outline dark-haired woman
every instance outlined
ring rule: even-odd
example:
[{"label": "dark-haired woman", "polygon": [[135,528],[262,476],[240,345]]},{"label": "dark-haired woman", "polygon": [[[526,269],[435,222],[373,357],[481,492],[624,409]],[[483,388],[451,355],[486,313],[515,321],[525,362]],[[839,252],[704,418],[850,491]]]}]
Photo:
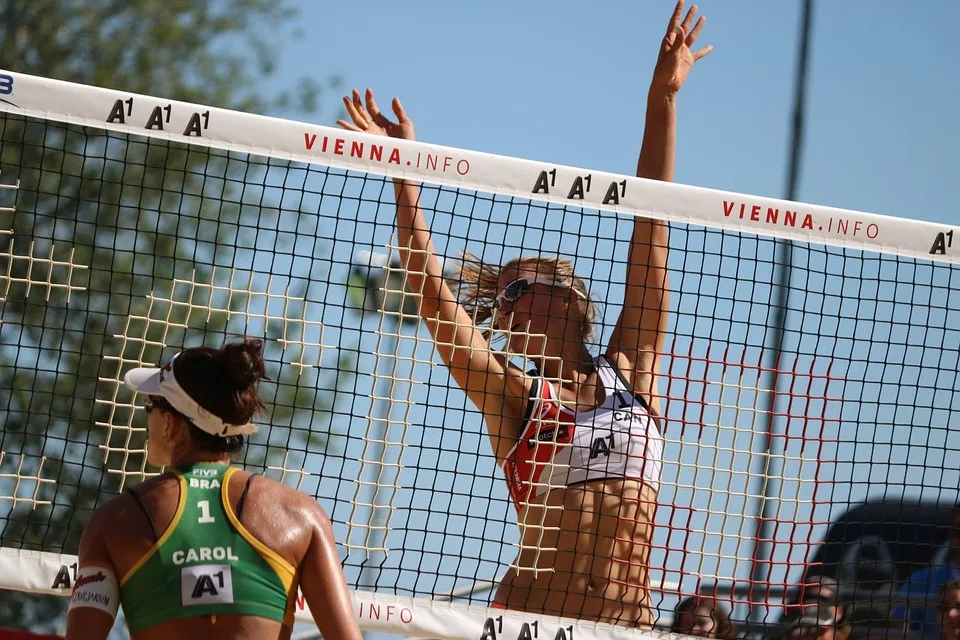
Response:
[{"label": "dark-haired woman", "polygon": [[149,463],[172,469],[129,490],[96,510],[84,531],[79,549],[79,571],[70,602],[67,639],[106,639],[120,605],[134,640],[169,638],[241,639],[290,638],[298,586],[325,638],[361,638],[328,517],[314,500],[290,488],[231,466],[231,457],[243,448],[245,436],[255,430],[250,421],[266,409],[258,393],[258,382],[265,377],[262,341],[246,339],[217,348],[187,348],[161,368],[140,368],[127,372],[124,383],[133,390],[147,395],[148,433],[147,451]]}]

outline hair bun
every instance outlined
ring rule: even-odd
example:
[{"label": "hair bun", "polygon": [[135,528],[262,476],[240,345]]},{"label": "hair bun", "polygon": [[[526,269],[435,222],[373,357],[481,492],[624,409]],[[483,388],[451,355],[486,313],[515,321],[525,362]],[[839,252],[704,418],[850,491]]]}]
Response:
[{"label": "hair bun", "polygon": [[251,338],[245,338],[244,340],[226,343],[221,349],[221,356],[232,387],[238,390],[247,389],[256,385],[260,380],[265,378],[265,365],[263,357],[264,344],[262,340]]}]

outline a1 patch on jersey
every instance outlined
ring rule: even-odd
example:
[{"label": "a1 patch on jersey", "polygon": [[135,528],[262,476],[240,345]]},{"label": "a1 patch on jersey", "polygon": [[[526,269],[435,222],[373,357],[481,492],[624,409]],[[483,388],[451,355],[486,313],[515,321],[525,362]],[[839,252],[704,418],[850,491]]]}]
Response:
[{"label": "a1 patch on jersey", "polygon": [[194,565],[181,568],[181,600],[183,606],[218,604],[233,604],[234,600],[231,569],[231,565]]}]

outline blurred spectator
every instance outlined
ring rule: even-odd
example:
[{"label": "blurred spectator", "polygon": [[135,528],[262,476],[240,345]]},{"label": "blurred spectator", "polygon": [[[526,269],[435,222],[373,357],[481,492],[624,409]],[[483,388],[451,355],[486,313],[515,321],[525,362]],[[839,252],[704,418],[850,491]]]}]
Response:
[{"label": "blurred spectator", "polygon": [[834,579],[824,576],[814,576],[800,586],[800,590],[794,602],[788,606],[783,639],[788,640],[849,640],[851,628],[843,606],[839,600],[839,585]]},{"label": "blurred spectator", "polygon": [[914,572],[899,590],[898,596],[902,601],[897,604],[892,611],[891,616],[894,622],[903,623],[904,629],[932,638],[940,635],[940,618],[937,603],[941,602],[940,596],[948,583],[960,579],[960,504],[955,509],[950,535],[950,552],[946,564],[934,565]]},{"label": "blurred spectator", "polygon": [[728,612],[714,597],[705,595],[696,595],[687,598],[679,603],[675,610],[674,622],[671,630],[676,633],[718,640],[734,640],[738,635],[738,631],[732,623]]},{"label": "blurred spectator", "polygon": [[943,590],[939,607],[940,632],[942,640],[960,640],[960,580],[954,580],[946,585]]}]

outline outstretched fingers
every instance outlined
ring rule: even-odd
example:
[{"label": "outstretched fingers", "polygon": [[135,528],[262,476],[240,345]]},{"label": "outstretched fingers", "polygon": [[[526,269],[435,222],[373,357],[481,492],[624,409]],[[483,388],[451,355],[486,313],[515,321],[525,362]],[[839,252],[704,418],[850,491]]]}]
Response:
[{"label": "outstretched fingers", "polygon": [[367,88],[365,94],[366,105],[371,117],[376,124],[385,129],[393,124],[384,116],[377,105],[372,89]]},{"label": "outstretched fingers", "polygon": [[359,127],[353,124],[341,119],[336,121],[337,125],[347,130],[357,132],[362,132],[363,130]]},{"label": "outstretched fingers", "polygon": [[673,32],[668,33],[664,41],[664,51],[670,52],[679,50],[684,45],[686,36],[682,26],[678,26]]},{"label": "outstretched fingers", "polygon": [[679,0],[669,21],[666,33],[668,37],[676,31],[680,24],[680,20],[683,12],[684,4],[684,0]]},{"label": "outstretched fingers", "polygon": [[362,129],[367,125],[369,121],[363,108],[362,104],[359,103],[359,92],[354,89],[352,97],[345,96],[343,100],[346,111],[355,124]]},{"label": "outstretched fingers", "polygon": [[693,53],[694,60],[697,61],[699,60],[713,51],[713,45],[709,45]]},{"label": "outstretched fingers", "polygon": [[394,113],[397,117],[399,122],[403,123],[409,121],[409,119],[398,97],[395,97],[392,102],[392,108]]},{"label": "outstretched fingers", "polygon": [[689,10],[681,26],[685,33],[690,33],[695,21],[698,10],[698,5],[692,5]]},{"label": "outstretched fingers", "polygon": [[692,31],[689,31],[689,34],[686,39],[686,43],[689,48],[694,44],[702,29],[706,21],[705,17],[701,16],[697,21]]}]

